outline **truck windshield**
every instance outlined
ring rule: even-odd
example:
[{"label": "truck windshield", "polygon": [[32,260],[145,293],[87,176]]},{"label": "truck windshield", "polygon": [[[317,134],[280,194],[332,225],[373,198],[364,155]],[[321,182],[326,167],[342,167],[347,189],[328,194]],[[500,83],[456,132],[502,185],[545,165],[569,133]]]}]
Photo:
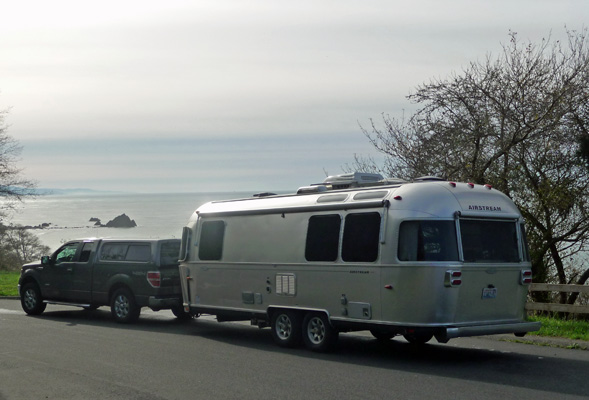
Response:
[{"label": "truck windshield", "polygon": [[491,262],[496,263],[502,263],[519,262],[520,260],[517,236],[517,227],[515,222],[507,221],[495,221],[460,219],[460,225],[461,235],[464,258],[464,262],[485,263]]}]

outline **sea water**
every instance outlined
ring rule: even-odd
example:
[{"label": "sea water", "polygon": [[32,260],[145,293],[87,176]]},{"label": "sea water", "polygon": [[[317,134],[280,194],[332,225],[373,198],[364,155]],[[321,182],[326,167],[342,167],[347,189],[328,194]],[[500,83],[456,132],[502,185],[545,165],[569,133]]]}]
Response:
[{"label": "sea water", "polygon": [[[4,224],[9,224],[35,227],[44,224],[50,224],[46,228],[29,230],[39,237],[42,243],[50,247],[52,251],[68,240],[91,237],[130,238],[181,238],[182,230],[195,210],[201,205],[210,201],[251,197],[252,193],[230,192],[232,193],[120,194],[105,194],[47,195],[25,200]],[[89,219],[97,218],[104,224],[124,213],[138,225],[133,228],[114,228],[98,227]]]}]

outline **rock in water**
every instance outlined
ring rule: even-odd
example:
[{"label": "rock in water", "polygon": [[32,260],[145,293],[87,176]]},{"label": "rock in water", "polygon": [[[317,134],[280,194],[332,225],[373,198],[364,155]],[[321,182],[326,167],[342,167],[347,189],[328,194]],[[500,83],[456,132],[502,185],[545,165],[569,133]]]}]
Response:
[{"label": "rock in water", "polygon": [[132,220],[125,214],[123,214],[116,217],[112,220],[106,223],[105,227],[126,228],[136,227],[137,225],[134,220]]}]

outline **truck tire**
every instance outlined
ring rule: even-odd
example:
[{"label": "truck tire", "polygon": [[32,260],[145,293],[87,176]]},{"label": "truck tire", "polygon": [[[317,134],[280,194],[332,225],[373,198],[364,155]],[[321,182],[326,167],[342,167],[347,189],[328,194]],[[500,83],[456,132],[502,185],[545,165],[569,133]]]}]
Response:
[{"label": "truck tire", "polygon": [[301,327],[301,317],[296,311],[290,310],[278,310],[273,312],[271,318],[271,330],[273,339],[279,346],[292,348],[298,346],[301,341],[302,332]]},{"label": "truck tire", "polygon": [[126,288],[119,288],[114,292],[110,302],[111,306],[111,313],[116,322],[121,323],[128,323],[136,321],[138,319],[140,312],[140,307],[137,306],[135,299],[131,291]]},{"label": "truck tire", "polygon": [[47,304],[43,302],[40,291],[36,283],[31,282],[24,285],[21,291],[21,305],[23,309],[27,314],[32,315],[38,315],[42,313],[46,308]]},{"label": "truck tire", "polygon": [[308,313],[305,317],[303,323],[303,340],[307,348],[313,351],[320,352],[324,352],[332,350],[335,346],[337,342],[339,334],[337,330],[332,327],[325,313]]}]

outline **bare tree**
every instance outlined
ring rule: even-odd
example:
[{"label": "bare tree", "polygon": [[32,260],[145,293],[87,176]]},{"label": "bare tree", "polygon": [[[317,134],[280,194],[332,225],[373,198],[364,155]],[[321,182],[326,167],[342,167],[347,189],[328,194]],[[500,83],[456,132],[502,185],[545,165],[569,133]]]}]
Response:
[{"label": "bare tree", "polygon": [[23,226],[0,226],[0,270],[16,270],[25,263],[40,259],[44,255],[50,254],[50,248],[42,244],[40,240],[35,234],[28,231]]},{"label": "bare tree", "polygon": [[20,201],[25,197],[33,194],[34,183],[22,176],[22,170],[17,167],[17,163],[22,149],[18,142],[7,133],[8,128],[5,122],[5,118],[9,110],[2,110],[0,113],[0,224],[6,215],[6,212],[12,209],[16,203]]},{"label": "bare tree", "polygon": [[[379,127],[373,120],[369,129],[362,130],[378,151],[386,155],[384,170],[390,175],[407,179],[425,175],[436,175],[448,179],[492,185],[510,196],[522,211],[527,223],[535,280],[567,283],[576,278],[581,285],[589,278],[589,273],[571,267],[571,261],[580,252],[586,251],[589,237],[589,174],[587,148],[589,125],[589,53],[587,33],[585,29],[581,31],[567,31],[568,42],[562,43],[549,38],[537,43],[522,43],[514,32],[509,33],[510,40],[497,59],[489,56],[483,62],[473,62],[460,73],[419,86],[408,98],[421,107],[406,123],[384,116],[384,127]],[[365,170],[378,168],[373,162],[357,157],[355,163]],[[560,300],[567,301],[566,295]]]}]

